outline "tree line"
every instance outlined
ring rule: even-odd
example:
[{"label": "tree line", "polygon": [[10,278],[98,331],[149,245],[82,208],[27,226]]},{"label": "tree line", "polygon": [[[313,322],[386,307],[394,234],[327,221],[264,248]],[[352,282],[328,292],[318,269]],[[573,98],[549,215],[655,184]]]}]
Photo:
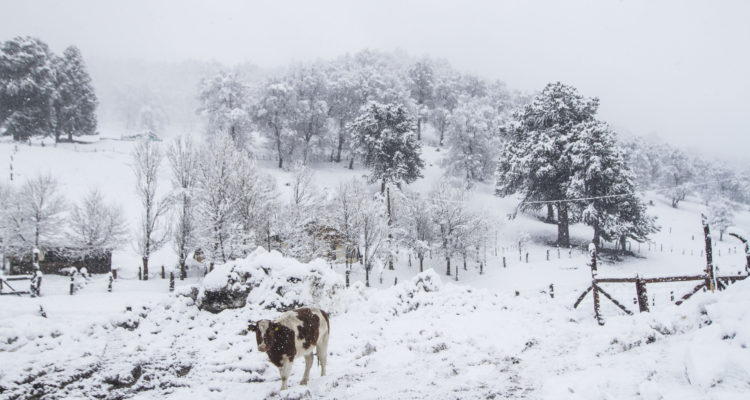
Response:
[{"label": "tree line", "polygon": [[75,136],[96,134],[97,125],[96,110],[98,103],[91,80],[79,49],[74,46],[67,47],[61,56],[54,54],[45,43],[38,39],[30,37],[17,37],[0,44],[0,134],[12,136],[14,140],[25,140],[33,136],[53,136],[58,143],[66,137],[69,142]]}]

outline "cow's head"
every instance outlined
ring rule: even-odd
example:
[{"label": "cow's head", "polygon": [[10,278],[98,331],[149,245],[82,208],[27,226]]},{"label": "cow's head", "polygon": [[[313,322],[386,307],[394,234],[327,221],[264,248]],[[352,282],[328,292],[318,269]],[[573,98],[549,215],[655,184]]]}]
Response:
[{"label": "cow's head", "polygon": [[258,350],[262,352],[266,352],[273,347],[275,335],[279,328],[271,320],[261,320],[256,323],[250,321],[248,327],[248,331],[255,331],[256,339],[258,346]]}]

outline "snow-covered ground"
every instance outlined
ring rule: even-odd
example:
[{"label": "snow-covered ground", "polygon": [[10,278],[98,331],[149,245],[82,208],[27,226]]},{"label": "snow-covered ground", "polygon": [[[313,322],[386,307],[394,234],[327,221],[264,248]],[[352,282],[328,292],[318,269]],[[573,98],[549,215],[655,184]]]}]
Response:
[{"label": "snow-covered ground", "polygon": [[[321,378],[315,366],[308,387],[299,386],[304,363],[296,361],[289,390],[281,393],[278,371],[257,348],[253,336],[246,336],[247,321],[278,315],[251,302],[243,308],[214,314],[198,310],[192,299],[168,292],[168,281],[155,277],[146,282],[134,280],[138,257],[128,245],[114,258],[122,272],[111,293],[106,292],[107,278],[98,275],[74,296],[68,295],[68,278],[46,275],[40,298],[0,296],[0,398],[120,398],[229,399],[233,398],[442,399],[531,398],[562,399],[707,399],[747,398],[750,394],[750,282],[739,282],[723,292],[700,293],[679,307],[670,304],[670,296],[680,297],[694,286],[688,283],[649,285],[652,312],[627,316],[603,298],[604,327],[595,323],[590,296],[576,310],[571,305],[592,280],[582,248],[591,235],[589,227],[574,226],[571,233],[577,248],[560,250],[547,245],[555,239],[556,227],[527,214],[508,221],[516,200],[494,198],[490,185],[477,184],[470,200],[474,208],[485,210],[497,228],[497,243],[488,243],[482,276],[474,259],[459,271],[459,281],[445,275],[445,262],[437,257],[426,259],[427,271],[418,276],[417,262],[401,255],[394,271],[373,271],[373,288],[363,288],[364,273],[356,264],[351,276],[352,286],[325,300],[332,317],[328,376]],[[121,203],[128,221],[135,221],[139,212],[129,154],[132,142],[104,139],[96,143],[52,146],[0,144],[0,159],[13,159],[14,185],[39,172],[49,172],[59,179],[67,199],[77,201],[91,186],[98,186],[109,200]],[[646,198],[655,202],[649,208],[662,228],[649,244],[633,245],[635,256],[600,265],[599,276],[657,276],[699,274],[705,266],[700,214],[704,207],[692,198],[673,209],[658,195],[649,192]],[[716,244],[715,261],[722,276],[744,271],[744,257],[737,241],[726,237]],[[332,190],[338,183],[365,172],[325,163],[315,166],[317,183]],[[426,175],[408,189],[428,193],[441,174],[439,150],[425,147]],[[612,283],[604,288],[633,312],[634,287]],[[528,232],[534,240],[528,247],[529,262],[520,259],[514,244],[521,232]],[[260,166],[276,177],[283,192],[291,175],[261,160]],[[185,281],[177,281],[177,294],[203,281],[199,271]],[[165,247],[151,265],[174,265],[175,256]],[[745,209],[736,211],[736,224],[748,231],[750,215]],[[160,176],[164,193],[169,188],[166,165]],[[343,274],[344,265],[333,265],[334,273]],[[10,170],[0,170],[6,184]],[[42,306],[47,317],[38,314]]]}]

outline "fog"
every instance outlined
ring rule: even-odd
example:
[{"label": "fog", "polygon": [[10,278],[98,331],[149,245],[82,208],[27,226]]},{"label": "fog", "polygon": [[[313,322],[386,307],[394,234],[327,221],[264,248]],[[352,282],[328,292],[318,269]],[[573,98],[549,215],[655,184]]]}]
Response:
[{"label": "fog", "polygon": [[268,2],[218,1],[80,1],[4,1],[0,41],[24,34],[39,37],[59,53],[70,44],[78,45],[100,85],[107,75],[101,71],[121,60],[142,60],[148,64],[208,59],[227,64],[250,62],[263,68],[274,68],[292,61],[325,59],[367,48],[444,58],[460,70],[507,82],[509,87],[530,92],[541,89],[547,82],[562,81],[577,86],[584,95],[601,98],[600,116],[621,131],[645,136],[656,135],[678,146],[696,148],[705,153],[740,160],[749,143],[750,124],[750,55],[747,51],[747,41],[750,37],[750,3],[743,1],[527,1],[523,2],[383,1],[363,2],[341,1],[290,1]]}]

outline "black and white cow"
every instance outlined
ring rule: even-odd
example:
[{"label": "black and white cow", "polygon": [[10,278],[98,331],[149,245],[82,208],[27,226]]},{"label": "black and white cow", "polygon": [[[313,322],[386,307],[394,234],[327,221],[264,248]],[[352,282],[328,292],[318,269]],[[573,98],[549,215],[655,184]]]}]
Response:
[{"label": "black and white cow", "polygon": [[279,368],[282,382],[281,390],[287,389],[287,379],[291,371],[292,364],[296,356],[305,356],[305,371],[301,384],[306,386],[313,361],[313,348],[317,348],[318,361],[321,367],[321,376],[325,376],[328,342],[330,329],[328,313],[317,308],[309,308],[305,307],[286,312],[274,320],[261,320],[256,323],[250,322],[248,329],[255,332],[259,351],[266,352],[271,362]]}]

